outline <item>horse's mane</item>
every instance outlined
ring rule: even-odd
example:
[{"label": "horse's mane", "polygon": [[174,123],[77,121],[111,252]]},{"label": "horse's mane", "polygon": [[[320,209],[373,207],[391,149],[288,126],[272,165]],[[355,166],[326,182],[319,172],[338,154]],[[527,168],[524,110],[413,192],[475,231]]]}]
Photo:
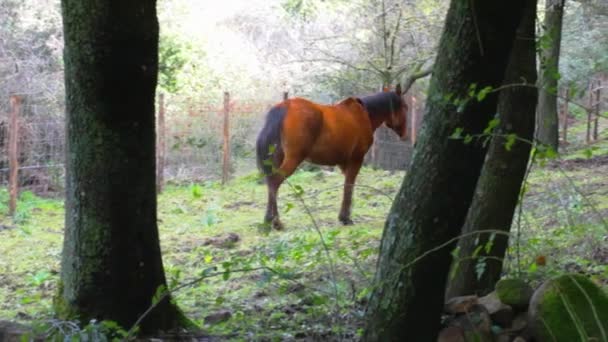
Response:
[{"label": "horse's mane", "polygon": [[401,107],[401,102],[398,95],[394,92],[380,92],[372,95],[366,96],[360,98],[368,112],[370,116],[383,116],[395,111]]}]

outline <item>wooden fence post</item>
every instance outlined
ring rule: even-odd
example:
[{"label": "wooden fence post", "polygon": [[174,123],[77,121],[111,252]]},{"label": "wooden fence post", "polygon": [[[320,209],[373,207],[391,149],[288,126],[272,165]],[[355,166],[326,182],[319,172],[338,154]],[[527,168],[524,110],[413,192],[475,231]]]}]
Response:
[{"label": "wooden fence post", "polygon": [[223,156],[222,179],[222,184],[226,184],[228,180],[229,176],[230,160],[230,133],[229,120],[230,110],[229,106],[230,98],[229,92],[224,92],[224,107],[223,138]]},{"label": "wooden fence post", "polygon": [[9,122],[9,142],[8,146],[9,162],[9,214],[12,218],[16,212],[16,208],[18,193],[18,170],[19,166],[18,155],[19,125],[18,117],[20,112],[22,101],[21,97],[16,95],[12,95],[9,100],[11,108]]},{"label": "wooden fence post", "polygon": [[411,99],[411,106],[410,110],[411,114],[411,138],[410,138],[412,146],[416,143],[417,133],[417,102],[416,98],[412,94]]},{"label": "wooden fence post", "polygon": [[286,90],[283,94],[283,99],[284,101],[288,99],[289,98],[289,94]]},{"label": "wooden fence post", "polygon": [[593,107],[593,96],[594,98],[593,91],[593,80],[590,80],[589,85],[587,114],[587,118],[586,137],[586,143],[590,143],[591,139],[591,126]]},{"label": "wooden fence post", "polygon": [[562,122],[563,126],[562,133],[562,139],[564,143],[567,143],[568,118],[569,110],[569,100],[570,92],[569,87],[565,87],[563,91],[563,95],[562,116]]},{"label": "wooden fence post", "polygon": [[164,94],[160,92],[158,99],[158,113],[157,144],[157,170],[156,181],[157,193],[161,193],[163,188],[164,182],[165,155],[165,109]]},{"label": "wooden fence post", "polygon": [[595,95],[594,100],[594,112],[593,135],[593,139],[594,141],[598,140],[598,123],[600,115],[600,111],[601,89],[601,82],[599,79],[594,82],[594,91]]}]

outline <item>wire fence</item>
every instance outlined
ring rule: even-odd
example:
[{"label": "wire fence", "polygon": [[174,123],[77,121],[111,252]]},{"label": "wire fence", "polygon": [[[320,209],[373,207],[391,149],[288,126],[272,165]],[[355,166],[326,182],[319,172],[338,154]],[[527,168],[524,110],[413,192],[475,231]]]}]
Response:
[{"label": "wire fence", "polygon": [[[224,179],[256,171],[255,142],[269,108],[288,96],[278,91],[276,98],[261,100],[233,99],[228,92],[225,98],[212,103],[200,101],[194,98],[175,95],[158,96],[157,135],[158,179],[164,183],[177,183]],[[30,190],[40,195],[61,194],[64,186],[65,118],[63,111],[36,100],[34,96],[11,96],[9,101],[0,101],[0,186],[9,188],[11,194]],[[402,142],[389,129],[382,127],[376,133],[374,146],[366,156],[367,163],[383,169],[405,169],[408,165],[412,147],[410,141]],[[416,119],[409,119],[415,136]],[[16,139],[11,150],[11,139]]]}]

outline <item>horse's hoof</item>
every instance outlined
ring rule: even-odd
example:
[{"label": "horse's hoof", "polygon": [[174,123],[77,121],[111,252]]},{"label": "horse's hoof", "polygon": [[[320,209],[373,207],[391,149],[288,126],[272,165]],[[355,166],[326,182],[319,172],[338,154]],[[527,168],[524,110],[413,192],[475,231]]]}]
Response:
[{"label": "horse's hoof", "polygon": [[349,217],[345,218],[339,218],[340,222],[344,225],[346,226],[351,225],[355,224],[354,223],[351,218],[347,218]]},{"label": "horse's hoof", "polygon": [[284,227],[280,220],[278,218],[274,218],[272,222],[272,228],[276,230],[284,230]]}]

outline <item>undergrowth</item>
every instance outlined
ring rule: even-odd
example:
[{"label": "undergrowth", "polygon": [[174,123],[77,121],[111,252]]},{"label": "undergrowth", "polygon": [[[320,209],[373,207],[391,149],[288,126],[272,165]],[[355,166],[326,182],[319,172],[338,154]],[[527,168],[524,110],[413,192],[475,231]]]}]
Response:
[{"label": "undergrowth", "polygon": [[[290,184],[302,189],[301,197],[287,186],[282,187],[279,199],[280,210],[286,231],[266,233],[258,228],[265,210],[266,189],[255,173],[233,180],[223,187],[217,182],[168,185],[159,197],[159,226],[164,263],[170,290],[176,290],[174,297],[187,316],[211,335],[234,340],[280,340],[304,337],[314,339],[355,339],[360,332],[385,217],[404,176],[403,172],[391,172],[363,168],[355,192],[353,214],[355,226],[340,226],[337,217],[342,194],[342,177],[336,170],[299,171],[289,179]],[[608,208],[608,183],[604,176],[608,171],[608,162],[601,162],[608,153],[607,143],[598,143],[590,155],[582,149],[573,149],[562,161],[551,161],[533,168],[523,203],[519,239],[520,259],[515,258],[513,242],[508,255],[506,273],[523,269],[527,278],[538,282],[550,276],[568,271],[586,273],[602,285],[608,281],[608,230],[606,223]],[[24,322],[52,322],[51,301],[58,279],[63,229],[63,202],[57,199],[42,199],[29,192],[21,193],[15,219],[7,218],[7,191],[0,189],[0,318]],[[302,205],[302,200],[314,217],[317,228]],[[588,162],[569,157],[583,155]]]}]

